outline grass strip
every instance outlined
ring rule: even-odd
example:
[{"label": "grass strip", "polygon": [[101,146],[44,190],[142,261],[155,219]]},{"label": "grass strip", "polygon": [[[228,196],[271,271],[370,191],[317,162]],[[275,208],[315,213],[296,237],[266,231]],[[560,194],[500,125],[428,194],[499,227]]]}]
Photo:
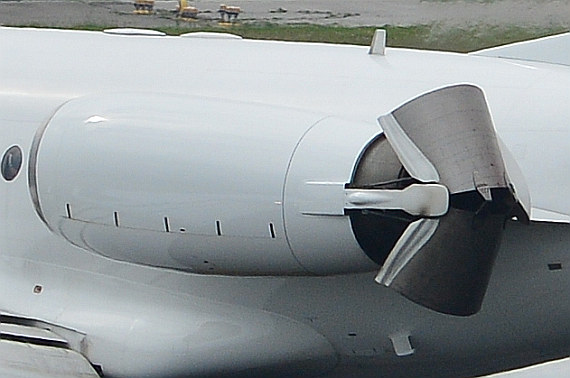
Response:
[{"label": "grass strip", "polygon": [[[387,45],[391,47],[398,47],[460,52],[468,52],[490,47],[551,35],[567,31],[567,29],[558,26],[548,27],[525,27],[513,25],[499,26],[482,25],[461,27],[453,27],[436,24],[429,25],[401,26],[382,26],[378,28],[387,29]],[[196,24],[180,23],[180,26],[156,28],[170,35],[178,35],[190,32],[222,32],[236,34],[249,39],[314,42],[362,45],[369,45],[376,27],[350,27],[306,24],[284,25],[267,23],[257,24],[238,24],[230,26],[207,26]],[[102,30],[114,26],[88,25],[83,25],[73,28],[84,30]]]}]

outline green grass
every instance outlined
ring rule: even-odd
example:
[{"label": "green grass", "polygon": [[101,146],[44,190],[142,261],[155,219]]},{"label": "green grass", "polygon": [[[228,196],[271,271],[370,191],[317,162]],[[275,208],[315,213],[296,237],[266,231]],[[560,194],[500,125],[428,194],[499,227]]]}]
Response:
[{"label": "green grass", "polygon": [[[387,45],[393,47],[401,47],[460,52],[467,52],[489,47],[556,34],[567,30],[561,27],[542,28],[538,27],[503,26],[470,26],[464,28],[435,25],[397,26],[386,26],[380,27],[387,30]],[[329,26],[306,24],[297,25],[259,24],[239,24],[231,26],[206,26],[198,24],[181,23],[179,27],[157,28],[170,35],[177,35],[189,32],[201,31],[234,33],[245,38],[271,40],[317,42],[363,45],[369,45],[376,27],[353,27]],[[101,30],[107,28],[99,25],[85,25],[75,28],[85,30]]]},{"label": "green grass", "polygon": [[568,31],[562,27],[553,27],[547,28],[511,26],[491,26],[487,25],[451,28],[434,25],[387,28],[388,39],[387,44],[394,47],[405,47],[447,51],[468,52],[490,47],[542,37]]}]

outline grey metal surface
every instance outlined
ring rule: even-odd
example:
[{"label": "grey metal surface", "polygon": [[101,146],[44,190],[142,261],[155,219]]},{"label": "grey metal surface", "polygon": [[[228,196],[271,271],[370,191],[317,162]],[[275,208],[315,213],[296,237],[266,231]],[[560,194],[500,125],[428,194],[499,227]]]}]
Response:
[{"label": "grey metal surface", "polygon": [[100,378],[97,373],[85,358],[84,356],[72,350],[39,345],[28,344],[5,340],[0,340],[0,376],[7,378]]},{"label": "grey metal surface", "polygon": [[451,194],[474,190],[479,184],[491,188],[506,188],[505,171],[490,114],[482,91],[475,86],[462,85],[442,89],[421,96],[407,103],[392,113],[394,117],[409,137],[436,168],[440,176],[439,182],[444,183]]},{"label": "grey metal surface", "polygon": [[401,293],[415,302],[437,311],[457,315],[472,315],[480,309],[500,242],[504,222],[511,215],[516,200],[509,184],[506,180],[507,175],[491,118],[483,92],[479,88],[469,85],[458,85],[439,89],[420,96],[399,107],[388,116],[380,117],[379,122],[384,128],[388,140],[411,176],[421,181],[443,183],[449,192],[450,209],[437,220],[419,220],[409,225],[389,254],[385,263],[377,276],[376,281]]}]

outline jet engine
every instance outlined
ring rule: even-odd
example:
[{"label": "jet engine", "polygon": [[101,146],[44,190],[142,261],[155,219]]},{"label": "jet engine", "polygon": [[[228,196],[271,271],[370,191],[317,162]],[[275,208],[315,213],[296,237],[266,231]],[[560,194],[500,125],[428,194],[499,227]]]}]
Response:
[{"label": "jet engine", "polygon": [[[349,182],[360,152],[381,131],[376,122],[360,123],[279,107],[204,98],[134,93],[119,93],[88,96],[71,100],[60,107],[35,137],[30,159],[30,188],[37,212],[51,230],[79,247],[113,259],[204,274],[247,275],[322,275],[376,270],[379,266],[367,257],[352,234],[349,218],[344,215],[344,185]],[[311,214],[324,209],[325,215]]]},{"label": "jet engine", "polygon": [[[517,183],[509,178],[502,149],[513,172],[519,172],[513,160],[497,138],[484,95],[478,87],[467,85],[458,85],[437,90],[414,99],[389,114],[378,118],[384,132],[365,152],[347,192],[348,206],[354,232],[362,247],[372,259],[382,265],[375,281],[394,289],[415,302],[440,312],[458,315],[471,315],[479,310],[485,293],[506,221],[513,216],[528,222],[529,196],[521,175],[517,175]],[[387,230],[381,234],[374,230]]]},{"label": "jet engine", "polygon": [[203,274],[248,275],[327,275],[380,270],[376,280],[420,304],[445,313],[468,315],[479,310],[506,220],[514,215],[525,218],[525,183],[509,179],[504,150],[496,136],[482,91],[474,86],[462,85],[445,88],[420,96],[373,123],[358,122],[285,108],[213,99],[137,93],[102,94],[74,99],[62,105],[35,137],[29,159],[30,192],[38,215],[52,231],[82,249],[118,260]]}]

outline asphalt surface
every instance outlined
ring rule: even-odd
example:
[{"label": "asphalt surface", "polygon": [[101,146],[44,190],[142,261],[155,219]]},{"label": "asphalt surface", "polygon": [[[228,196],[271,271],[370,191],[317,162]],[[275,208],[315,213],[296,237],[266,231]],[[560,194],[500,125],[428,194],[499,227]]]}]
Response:
[{"label": "asphalt surface", "polygon": [[[227,0],[228,5],[240,6],[242,10],[237,22],[247,23],[258,22],[335,24],[349,26],[364,26],[434,24],[454,26],[477,25],[509,25],[550,27],[555,26],[570,27],[570,1],[560,0],[376,0],[343,1],[339,0],[239,0],[233,1]],[[200,12],[196,21],[181,20],[175,13],[178,4],[177,0],[156,0],[153,15],[140,15],[134,14],[133,0],[0,0],[0,25],[9,26],[40,26],[71,27],[88,25],[126,27],[142,27],[146,28],[194,23],[204,24],[217,23],[219,19],[218,8],[224,0],[212,1],[188,1],[189,5],[197,7]]]}]

